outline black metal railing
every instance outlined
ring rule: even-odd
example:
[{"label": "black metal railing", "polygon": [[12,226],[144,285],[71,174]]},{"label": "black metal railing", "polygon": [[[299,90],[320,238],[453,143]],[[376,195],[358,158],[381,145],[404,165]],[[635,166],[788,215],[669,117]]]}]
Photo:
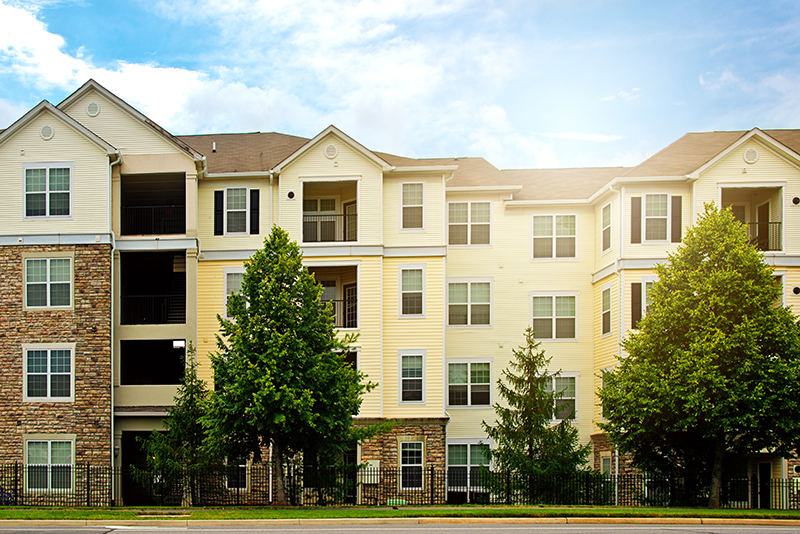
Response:
[{"label": "black metal railing", "polygon": [[182,324],[186,322],[186,295],[136,295],[134,296],[122,296],[120,310],[121,315],[120,320],[123,325],[144,324]]},{"label": "black metal railing", "polygon": [[346,242],[357,241],[357,214],[332,214],[330,215],[303,215],[303,243],[329,242]]},{"label": "black metal railing", "polygon": [[185,234],[186,223],[185,206],[181,205],[170,205],[166,206],[142,206],[121,208],[121,235],[150,235]]},{"label": "black metal railing", "polygon": [[333,306],[334,326],[338,328],[357,328],[358,324],[357,317],[357,298],[349,298],[342,300],[325,300],[321,302],[324,304],[329,303]]},{"label": "black metal railing", "polygon": [[762,251],[779,251],[782,249],[781,242],[781,222],[751,222],[746,224],[748,231],[748,236],[751,244],[752,244]]}]

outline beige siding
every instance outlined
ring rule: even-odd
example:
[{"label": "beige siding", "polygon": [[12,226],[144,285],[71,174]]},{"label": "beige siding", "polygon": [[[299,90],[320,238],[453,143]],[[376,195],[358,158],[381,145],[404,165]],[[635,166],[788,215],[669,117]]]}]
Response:
[{"label": "beige siding", "polygon": [[[384,209],[383,228],[385,245],[390,246],[441,246],[446,242],[444,225],[446,214],[445,196],[443,183],[445,177],[441,174],[420,173],[420,174],[403,173],[397,174],[384,175],[383,205]],[[424,229],[401,229],[401,214],[402,188],[403,183],[422,183],[424,199],[423,209]]]},{"label": "beige siding", "polygon": [[[240,179],[212,180],[201,180],[198,187],[198,234],[204,250],[242,250],[253,251],[262,247],[264,239],[269,235],[271,228],[269,221],[269,180],[261,178],[242,178]],[[214,235],[214,192],[228,188],[242,188],[259,189],[259,234]]]},{"label": "beige siding", "polygon": [[[596,261],[593,269],[598,270],[614,262],[620,253],[620,202],[618,194],[596,204],[596,209],[594,225],[595,229],[595,253]],[[602,243],[603,220],[602,215],[604,206],[611,204],[611,247],[603,252]]]},{"label": "beige siding", "polygon": [[[4,208],[0,214],[0,225],[4,234],[24,233],[28,234],[77,233],[109,233],[109,161],[105,151],[51,113],[45,111],[0,146],[0,193],[4,200]],[[71,162],[73,167],[72,184],[72,211],[70,218],[24,220],[24,182],[23,163]],[[53,126],[54,134],[51,140],[45,141],[40,137],[40,128],[45,125]]]},{"label": "beige siding", "polygon": [[[646,194],[670,194],[670,217],[667,222],[667,226],[671,229],[671,199],[673,195],[682,195],[682,214],[681,218],[683,230],[682,235],[685,235],[685,229],[693,224],[692,215],[692,205],[691,186],[684,183],[664,183],[658,184],[626,186],[625,191],[625,202],[624,209],[626,225],[625,230],[625,244],[624,257],[629,258],[666,258],[667,254],[676,252],[679,244],[665,241],[649,242],[645,241],[644,220]],[[642,244],[631,244],[631,197],[642,197]]]}]

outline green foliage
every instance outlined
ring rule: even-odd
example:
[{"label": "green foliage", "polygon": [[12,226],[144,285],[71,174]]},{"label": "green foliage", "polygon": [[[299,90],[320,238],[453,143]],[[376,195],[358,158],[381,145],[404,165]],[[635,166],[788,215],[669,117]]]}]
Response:
[{"label": "green foliage", "polygon": [[562,392],[552,390],[553,373],[547,371],[547,367],[551,361],[539,347],[540,343],[535,341],[533,329],[529,328],[525,332],[526,344],[512,351],[515,358],[503,372],[503,377],[497,381],[498,393],[508,405],[494,404],[497,419],[494,426],[483,422],[483,427],[494,443],[491,453],[495,469],[499,471],[514,471],[531,476],[567,476],[580,470],[587,460],[590,450],[590,445],[580,446],[578,431],[570,422],[574,414],[556,424],[552,423],[554,407]]},{"label": "green foliage", "polygon": [[243,456],[252,455],[257,462],[261,457],[261,451],[272,443],[279,461],[302,451],[317,457],[330,458],[346,448],[353,438],[352,415],[358,411],[362,394],[376,386],[344,361],[345,353],[356,338],[349,335],[340,340],[335,331],[331,306],[320,303],[321,287],[302,264],[302,253],[284,230],[276,226],[261,248],[246,262],[241,291],[229,299],[228,313],[233,319],[226,320],[218,316],[221,332],[217,337],[218,353],[212,355],[215,389],[206,425],[218,450],[227,455]]},{"label": "green foliage", "polygon": [[642,468],[681,475],[686,481],[711,478],[712,500],[721,471],[723,453],[753,453],[766,449],[778,455],[794,452],[800,442],[800,335],[798,325],[790,310],[778,305],[781,293],[762,257],[748,242],[745,226],[735,220],[729,210],[717,211],[713,205],[707,205],[696,226],[688,230],[682,246],[667,262],[656,267],[658,282],[653,285],[648,313],[622,345],[627,355],[615,371],[604,374],[604,386],[599,394],[607,421],[600,425],[620,448],[633,456],[634,463]]}]

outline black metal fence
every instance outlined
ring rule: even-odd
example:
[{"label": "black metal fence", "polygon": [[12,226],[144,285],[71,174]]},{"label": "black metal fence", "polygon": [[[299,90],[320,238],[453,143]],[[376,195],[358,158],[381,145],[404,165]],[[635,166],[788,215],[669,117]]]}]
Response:
[{"label": "black metal fence", "polygon": [[303,216],[303,243],[322,242],[342,242],[357,241],[357,214],[304,215]]},{"label": "black metal fence", "polygon": [[779,251],[782,249],[781,244],[781,228],[782,224],[779,222],[752,222],[747,223],[749,242],[762,251]]},{"label": "black metal fence", "polygon": [[186,220],[184,205],[168,205],[166,206],[150,206],[122,207],[121,212],[121,235],[154,235],[185,234]]},{"label": "black metal fence", "polygon": [[[639,475],[603,476],[595,472],[581,473],[566,477],[527,476],[512,472],[491,472],[477,468],[467,470],[459,467],[422,469],[418,467],[372,469],[349,466],[311,470],[288,466],[285,471],[286,497],[294,506],[401,505],[461,504],[594,505],[628,507],[706,505],[707,497],[702,488],[690,487],[678,480]],[[171,475],[88,465],[68,466],[29,466],[18,463],[0,465],[0,505],[41,506],[266,506],[272,504],[277,489],[273,471],[268,464],[224,466],[192,474]],[[729,508],[800,509],[800,478],[767,480],[753,478],[725,480],[722,491],[722,506]]]}]

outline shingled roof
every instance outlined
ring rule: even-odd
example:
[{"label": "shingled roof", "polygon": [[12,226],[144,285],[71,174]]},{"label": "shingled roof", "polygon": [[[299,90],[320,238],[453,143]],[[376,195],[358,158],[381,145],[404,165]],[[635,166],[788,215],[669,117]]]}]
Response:
[{"label": "shingled roof", "polygon": [[591,168],[535,169],[503,170],[504,181],[517,184],[522,186],[522,190],[514,195],[513,200],[586,200],[615,178],[623,175],[632,168],[620,167],[595,167]]},{"label": "shingled roof", "polygon": [[254,132],[252,133],[213,134],[177,136],[178,138],[202,154],[206,156],[208,173],[256,172],[266,172],[271,170],[279,163],[307,143],[310,139],[272,132],[266,133]]}]

